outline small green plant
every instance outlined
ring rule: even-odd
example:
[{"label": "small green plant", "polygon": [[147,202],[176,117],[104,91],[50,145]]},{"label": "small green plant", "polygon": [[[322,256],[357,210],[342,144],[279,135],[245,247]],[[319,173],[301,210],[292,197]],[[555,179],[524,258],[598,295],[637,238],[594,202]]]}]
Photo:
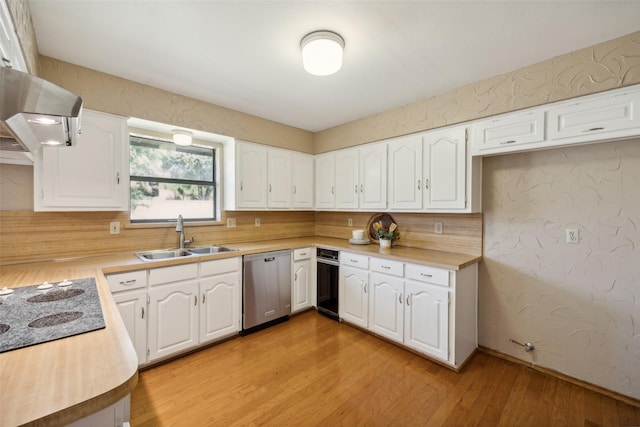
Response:
[{"label": "small green plant", "polygon": [[375,234],[378,239],[395,240],[400,239],[400,234],[397,228],[397,224],[391,223],[387,229],[380,220],[372,224]]}]

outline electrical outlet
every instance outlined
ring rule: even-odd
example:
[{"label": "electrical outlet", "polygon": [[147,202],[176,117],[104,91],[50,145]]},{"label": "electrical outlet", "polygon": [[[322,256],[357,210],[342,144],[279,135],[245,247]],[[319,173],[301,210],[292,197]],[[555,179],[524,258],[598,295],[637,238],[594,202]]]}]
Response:
[{"label": "electrical outlet", "polygon": [[110,225],[110,233],[111,235],[115,235],[120,234],[120,222],[111,222]]},{"label": "electrical outlet", "polygon": [[443,223],[441,222],[435,222],[434,227],[434,233],[438,234],[442,234],[443,230]]},{"label": "electrical outlet", "polygon": [[261,219],[259,218],[255,218],[254,224],[255,222],[255,227],[260,227],[261,225]]},{"label": "electrical outlet", "polygon": [[566,229],[566,243],[575,244],[579,243],[580,237],[579,229]]},{"label": "electrical outlet", "polygon": [[348,218],[348,226],[351,227],[353,226],[353,220],[352,218]]},{"label": "electrical outlet", "polygon": [[236,219],[234,218],[227,218],[227,228],[235,228],[236,226]]}]

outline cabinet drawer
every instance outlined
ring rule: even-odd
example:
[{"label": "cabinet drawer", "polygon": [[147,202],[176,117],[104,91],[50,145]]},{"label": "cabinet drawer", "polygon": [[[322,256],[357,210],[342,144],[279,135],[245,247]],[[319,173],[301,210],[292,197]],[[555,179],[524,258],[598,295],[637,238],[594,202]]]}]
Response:
[{"label": "cabinet drawer", "polygon": [[116,292],[144,288],[147,286],[147,270],[139,270],[141,271],[136,271],[121,273],[107,275],[106,278],[111,292]]},{"label": "cabinet drawer", "polygon": [[370,258],[370,270],[400,277],[404,276],[404,263],[385,259],[375,258]]},{"label": "cabinet drawer", "polygon": [[158,268],[149,270],[149,284],[150,286],[181,281],[197,278],[198,272],[198,263],[191,263],[182,265]]},{"label": "cabinet drawer", "polygon": [[310,248],[304,248],[300,249],[295,249],[293,252],[293,260],[296,261],[308,259],[312,258],[311,257],[312,249]]},{"label": "cabinet drawer", "polygon": [[609,132],[640,127],[640,92],[633,92],[611,97],[605,97],[589,101],[578,102],[558,108],[551,108],[548,113],[549,129],[548,133],[551,139],[558,139],[596,134],[605,134]]},{"label": "cabinet drawer", "polygon": [[239,258],[227,258],[229,259],[216,260],[201,262],[200,268],[200,272],[201,276],[207,276],[239,271],[240,265]]},{"label": "cabinet drawer", "polygon": [[449,270],[426,266],[413,264],[405,264],[405,277],[413,280],[435,284],[447,287],[449,286]]},{"label": "cabinet drawer", "polygon": [[369,259],[367,256],[345,252],[340,252],[340,264],[342,265],[355,267],[365,269],[369,269]]},{"label": "cabinet drawer", "polygon": [[545,141],[545,116],[543,110],[523,114],[511,115],[499,118],[486,120],[473,124],[473,132],[472,151],[475,153],[481,153],[485,150],[499,151],[515,145],[528,144]]}]

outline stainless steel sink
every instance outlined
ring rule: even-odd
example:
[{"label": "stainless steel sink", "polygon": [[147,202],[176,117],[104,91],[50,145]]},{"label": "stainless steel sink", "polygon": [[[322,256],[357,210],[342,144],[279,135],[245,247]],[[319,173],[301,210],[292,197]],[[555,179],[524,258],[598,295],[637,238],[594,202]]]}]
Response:
[{"label": "stainless steel sink", "polygon": [[194,254],[185,249],[169,249],[165,250],[157,250],[153,251],[139,252],[135,253],[141,260],[146,261],[159,260],[175,258],[180,258],[185,257],[194,256]]},{"label": "stainless steel sink", "polygon": [[202,255],[207,255],[226,252],[237,251],[238,249],[223,246],[211,245],[209,246],[205,246],[186,249],[167,249],[150,251],[140,252],[136,252],[135,255],[143,261],[163,260],[167,259],[188,257]]},{"label": "stainless steel sink", "polygon": [[220,253],[226,252],[237,251],[238,249],[221,246],[212,245],[210,246],[205,246],[194,248],[189,248],[188,251],[194,254],[200,255],[204,255]]}]

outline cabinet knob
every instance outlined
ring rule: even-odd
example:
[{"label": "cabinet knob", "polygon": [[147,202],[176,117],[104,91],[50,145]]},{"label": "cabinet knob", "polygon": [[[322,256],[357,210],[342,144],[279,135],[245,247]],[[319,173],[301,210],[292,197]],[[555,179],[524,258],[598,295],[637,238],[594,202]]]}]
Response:
[{"label": "cabinet knob", "polygon": [[421,180],[418,180],[417,185],[417,189],[420,190],[421,188]]},{"label": "cabinet knob", "polygon": [[296,194],[296,186],[294,185],[293,189],[293,193]]},{"label": "cabinet knob", "polygon": [[358,185],[356,184],[354,189],[356,194],[358,193]]},{"label": "cabinet knob", "polygon": [[272,186],[273,185],[269,184],[269,192],[272,192]]},{"label": "cabinet knob", "polygon": [[410,295],[407,295],[406,300],[406,305],[409,306],[410,304]]},{"label": "cabinet knob", "polygon": [[606,129],[603,127],[595,127],[593,128],[587,129],[582,131],[583,133],[597,131]]},{"label": "cabinet knob", "polygon": [[202,304],[206,303],[205,302],[205,295],[203,292],[202,299]]},{"label": "cabinet knob", "polygon": [[428,190],[429,188],[429,179],[425,179],[425,190]]},{"label": "cabinet knob", "polygon": [[403,299],[402,294],[399,294],[399,303],[401,304],[403,303]]},{"label": "cabinet knob", "polygon": [[506,141],[500,142],[500,146],[501,145],[511,144],[517,142],[514,140],[510,140]]},{"label": "cabinet knob", "polygon": [[197,305],[197,295],[194,295],[194,305]]},{"label": "cabinet knob", "polygon": [[141,318],[144,319],[145,314],[145,310],[143,306],[141,312]]}]

